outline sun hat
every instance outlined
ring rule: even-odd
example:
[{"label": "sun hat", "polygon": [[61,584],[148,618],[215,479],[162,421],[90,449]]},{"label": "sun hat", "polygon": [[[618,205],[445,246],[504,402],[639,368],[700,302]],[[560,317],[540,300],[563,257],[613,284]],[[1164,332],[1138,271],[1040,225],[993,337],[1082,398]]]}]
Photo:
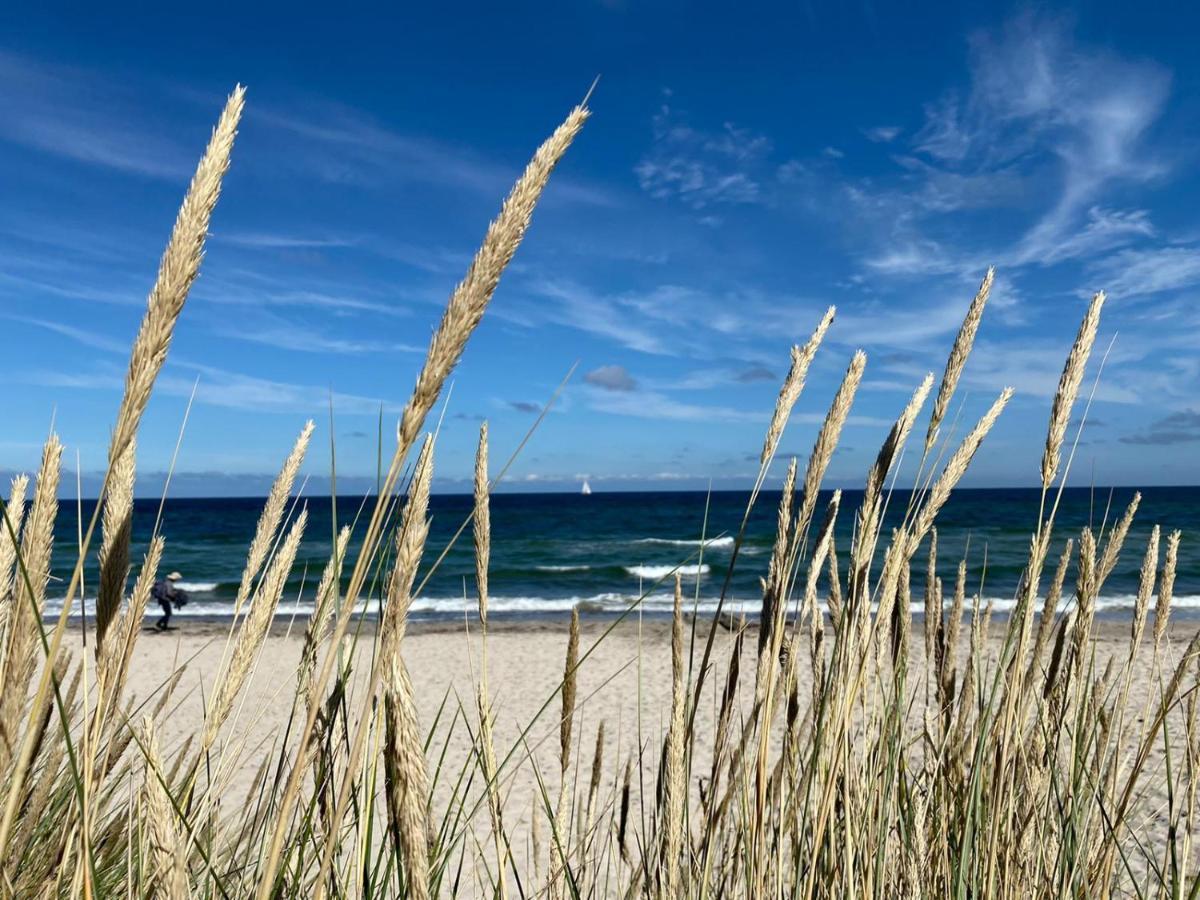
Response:
[{"label": "sun hat", "polygon": [[182,580],[183,576],[180,572],[176,571],[171,573],[167,576],[167,580],[172,581]]}]

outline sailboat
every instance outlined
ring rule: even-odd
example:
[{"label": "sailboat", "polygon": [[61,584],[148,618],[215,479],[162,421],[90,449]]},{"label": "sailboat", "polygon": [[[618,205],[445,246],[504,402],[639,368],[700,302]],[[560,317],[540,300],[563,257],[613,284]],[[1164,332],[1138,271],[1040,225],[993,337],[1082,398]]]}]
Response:
[{"label": "sailboat", "polygon": [[585,479],[582,486],[581,493],[583,495],[590,495],[592,492],[589,482]]}]

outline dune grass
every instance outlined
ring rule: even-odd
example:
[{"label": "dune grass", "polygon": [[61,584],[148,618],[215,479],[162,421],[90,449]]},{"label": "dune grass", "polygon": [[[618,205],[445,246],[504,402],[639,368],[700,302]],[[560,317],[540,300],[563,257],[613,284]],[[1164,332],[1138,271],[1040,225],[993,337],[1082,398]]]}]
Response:
[{"label": "dune grass", "polygon": [[[936,518],[1010,398],[1005,389],[969,428],[946,423],[993,284],[989,269],[950,350],[915,465],[915,485],[897,528],[885,535],[882,524],[910,436],[934,388],[932,373],[919,383],[880,448],[858,510],[843,510],[839,492],[819,511],[817,497],[868,362],[854,353],[805,464],[790,461],[756,623],[687,622],[681,580],[675,575],[669,698],[658,734],[638,718],[636,750],[606,755],[603,722],[588,761],[588,735],[578,733],[578,676],[619,619],[584,646],[577,611],[566,634],[562,680],[514,742],[498,746],[487,649],[490,476],[486,425],[480,436],[471,524],[482,648],[472,704],[444,701],[436,722],[420,722],[405,657],[406,614],[415,588],[441,558],[427,545],[429,488],[437,449],[424,425],[528,227],[541,191],[589,115],[580,105],[534,154],[451,297],[401,420],[377,497],[335,537],[295,675],[287,732],[273,736],[248,798],[226,803],[229,777],[255,739],[235,726],[305,529],[306,510],[292,492],[314,428],[305,424],[274,485],[249,548],[233,623],[195,735],[164,748],[157,724],[173,701],[183,668],[136,702],[126,695],[128,675],[165,542],[155,533],[130,588],[130,527],[138,426],[198,269],[244,104],[240,86],[231,96],[184,201],[134,344],[102,489],[57,622],[43,623],[61,459],[59,438],[49,436],[30,501],[25,477],[13,481],[0,532],[0,894],[9,897],[435,897],[467,892],[501,897],[857,897],[1196,896],[1200,891],[1192,835],[1200,766],[1196,695],[1200,635],[1176,649],[1167,630],[1179,536],[1154,531],[1144,553],[1127,655],[1103,661],[1094,650],[1095,603],[1123,548],[1138,501],[1111,527],[1060,538],[1054,516],[1078,435],[1067,434],[1099,327],[1104,294],[1092,301],[1062,370],[1041,462],[1042,504],[1031,512],[1029,556],[1012,613],[1000,624],[967,588],[964,562],[952,588],[938,578]],[[747,522],[835,312],[832,308],[793,356],[762,446],[761,464],[729,565],[736,565]],[[62,641],[100,523],[97,617],[90,650],[72,659]],[[529,745],[538,723],[558,731],[556,766],[546,775]],[[472,751],[455,771],[445,754],[445,732],[467,733]],[[382,598],[378,629],[363,631],[354,610],[362,597]],[[527,766],[535,794],[515,799],[503,786]],[[851,546],[836,547],[833,526],[840,515],[856,516]],[[1165,830],[1149,831],[1146,802],[1162,793]],[[914,636],[913,591],[931,612]],[[696,713],[715,705],[715,728],[701,728]],[[1135,674],[1150,671],[1150,692],[1131,691]],[[530,804],[529,830],[513,828]]]}]

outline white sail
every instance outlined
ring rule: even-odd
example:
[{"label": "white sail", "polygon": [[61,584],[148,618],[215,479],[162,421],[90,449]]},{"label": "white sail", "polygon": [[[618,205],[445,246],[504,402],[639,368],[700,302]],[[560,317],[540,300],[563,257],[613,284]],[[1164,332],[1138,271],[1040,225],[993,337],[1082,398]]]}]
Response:
[{"label": "white sail", "polygon": [[589,495],[593,492],[588,481],[584,480],[581,491],[581,495]]}]

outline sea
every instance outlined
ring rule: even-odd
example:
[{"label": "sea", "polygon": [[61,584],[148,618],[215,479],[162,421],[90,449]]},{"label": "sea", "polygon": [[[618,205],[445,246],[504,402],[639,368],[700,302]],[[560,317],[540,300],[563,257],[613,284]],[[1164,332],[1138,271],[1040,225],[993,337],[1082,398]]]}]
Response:
[{"label": "sea", "polygon": [[[712,612],[726,580],[749,495],[745,492],[595,492],[591,494],[497,493],[491,503],[490,619],[562,617],[577,605],[586,615],[619,615],[634,605],[639,614],[662,617],[671,610],[674,571],[682,572],[688,611]],[[994,601],[996,611],[1010,610],[1039,513],[1040,491],[1035,489],[956,490],[938,518],[939,572],[950,595],[960,559],[968,562],[968,594]],[[166,540],[161,572],[180,571],[190,601],[179,613],[180,617],[231,617],[244,560],[264,500],[252,498],[168,499],[162,509],[161,530]],[[1133,603],[1147,537],[1155,523],[1164,531],[1181,530],[1173,610],[1177,616],[1200,617],[1200,487],[1146,488],[1125,549],[1097,604],[1099,616],[1126,617]],[[417,619],[458,619],[475,611],[474,560],[470,526],[455,538],[470,514],[473,499],[467,495],[444,494],[431,497],[431,528],[411,615]],[[277,616],[307,616],[338,525],[357,523],[356,536],[361,537],[373,498],[309,497],[294,501],[308,507],[308,527]],[[775,531],[779,492],[763,491],[753,509],[727,591],[726,609],[753,617],[761,604],[760,577],[765,574]],[[1107,529],[1120,517],[1135,492],[1132,488],[1065,489],[1058,507],[1051,570],[1066,539],[1088,526]],[[78,550],[77,504],[64,501],[59,513],[47,615],[57,615]],[[159,500],[137,500],[133,524],[135,574],[159,513]],[[835,535],[843,572],[861,491],[844,491]],[[91,616],[95,590],[97,533],[84,575],[85,614]],[[894,491],[889,500],[884,533],[900,521],[910,498],[907,491]],[[368,616],[378,613],[378,575],[370,580],[360,610]],[[914,611],[920,613],[925,560],[921,550],[914,575]],[[817,521],[822,517],[828,493],[818,503]],[[1073,594],[1073,566],[1064,594]],[[85,524],[95,504],[83,503]]]}]

